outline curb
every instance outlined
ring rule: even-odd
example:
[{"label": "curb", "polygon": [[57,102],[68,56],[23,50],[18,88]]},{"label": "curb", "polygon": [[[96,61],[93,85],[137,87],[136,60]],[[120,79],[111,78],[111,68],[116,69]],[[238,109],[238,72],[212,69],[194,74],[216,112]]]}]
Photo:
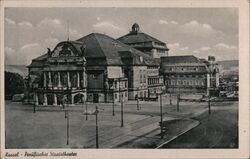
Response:
[{"label": "curb", "polygon": [[197,124],[196,122],[195,126],[192,126],[190,129],[189,127],[184,131],[178,135],[173,137],[170,139],[162,143],[155,148],[155,149],[159,149],[160,148],[164,145],[167,144],[172,141],[176,139],[180,136],[186,133],[199,125],[200,125],[200,122],[196,120]]}]

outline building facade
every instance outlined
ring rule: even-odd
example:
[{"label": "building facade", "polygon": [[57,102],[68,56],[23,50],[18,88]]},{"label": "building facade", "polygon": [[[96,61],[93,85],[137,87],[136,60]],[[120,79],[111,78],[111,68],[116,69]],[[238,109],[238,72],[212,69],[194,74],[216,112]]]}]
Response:
[{"label": "building facade", "polygon": [[34,96],[35,104],[38,105],[62,105],[63,103],[72,104],[81,102],[86,101],[86,85],[87,87],[86,78],[86,69],[85,65],[87,60],[82,56],[84,53],[84,48],[82,44],[77,42],[65,41],[58,44],[53,51],[48,50],[46,54],[32,60],[32,64],[28,66],[29,71],[29,75],[30,89]]},{"label": "building facade", "polygon": [[188,56],[170,56],[161,58],[161,67],[160,71],[164,78],[164,82],[166,87],[166,91],[170,93],[178,93],[182,94],[189,93],[194,93],[207,95],[218,90],[219,82],[219,77],[218,75],[219,71],[214,57],[208,56],[208,60],[200,59],[192,55]]},{"label": "building facade", "polygon": [[66,103],[70,105],[87,102],[118,102],[122,101],[133,100],[137,97],[148,98],[151,92],[159,87],[163,86],[163,81],[159,80],[160,76],[159,75],[159,62],[148,55],[106,35],[97,33],[93,33],[74,41],[64,41],[59,43],[52,51],[49,48],[47,53],[37,58],[33,59],[31,64],[29,66],[30,92],[34,94],[34,100],[37,105],[62,105]]},{"label": "building facade", "polygon": [[168,52],[169,50],[166,45],[167,44],[141,31],[139,26],[136,22],[134,25],[133,23],[132,29],[129,33],[117,39],[118,40],[136,49],[141,51],[150,56],[154,58],[159,58],[163,56],[168,56]]}]

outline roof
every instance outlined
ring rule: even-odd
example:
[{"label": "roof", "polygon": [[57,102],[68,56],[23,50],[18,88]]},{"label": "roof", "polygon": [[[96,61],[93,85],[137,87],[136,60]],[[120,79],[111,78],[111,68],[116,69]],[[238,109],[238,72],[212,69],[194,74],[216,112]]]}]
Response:
[{"label": "roof", "polygon": [[165,44],[165,43],[147,34],[142,32],[139,32],[135,33],[131,32],[117,39],[118,40],[126,44],[138,43],[147,42],[155,42]]},{"label": "roof", "polygon": [[[159,62],[158,62],[150,56],[143,53],[138,50],[131,47],[125,44],[106,35],[98,33],[92,33],[79,39],[75,41],[64,41],[57,44],[58,45],[62,43],[66,42],[72,45],[76,50],[76,51],[80,53],[79,55],[82,55],[82,49],[81,49],[83,45],[85,46],[85,50],[84,55],[86,59],[87,62],[87,66],[110,65],[125,65],[124,60],[130,58],[132,62],[128,64],[135,65],[140,65],[159,66]],[[28,67],[41,67],[46,61],[48,57],[47,53],[45,54],[34,59],[33,58],[31,65]],[[141,56],[143,59],[143,61],[141,61]]]},{"label": "roof", "polygon": [[192,55],[187,55],[183,56],[171,56],[161,57],[161,62],[167,64],[178,64],[180,63],[185,64],[185,63],[187,64],[192,63],[203,64],[205,64],[196,57]]},{"label": "roof", "polygon": [[[91,58],[106,58],[108,66],[109,65],[123,65],[122,57],[128,56],[133,57],[134,61],[133,64],[136,65],[157,65],[154,60],[150,56],[146,55],[138,50],[135,49],[121,42],[106,35],[98,33],[92,33],[88,35],[77,40],[78,41],[85,43],[86,47],[86,51],[85,55],[87,60]],[[136,60],[141,56],[142,58],[143,56],[144,62],[140,62]],[[122,55],[122,54],[126,54],[127,55]]]}]

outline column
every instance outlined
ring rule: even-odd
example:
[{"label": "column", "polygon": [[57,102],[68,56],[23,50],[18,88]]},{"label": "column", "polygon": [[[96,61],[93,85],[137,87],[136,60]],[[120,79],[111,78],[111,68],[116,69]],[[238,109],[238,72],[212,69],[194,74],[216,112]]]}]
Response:
[{"label": "column", "polygon": [[36,105],[40,104],[38,102],[38,97],[37,93],[33,94],[35,95],[35,105]]},{"label": "column", "polygon": [[57,98],[56,94],[53,94],[53,105],[56,106],[57,104]]},{"label": "column", "polygon": [[71,87],[70,76],[68,71],[67,73],[67,77],[68,87]]},{"label": "column", "polygon": [[44,74],[44,87],[45,89],[47,85],[46,80],[46,72],[42,73]]},{"label": "column", "polygon": [[43,105],[45,105],[43,106],[48,105],[47,100],[47,94],[44,93],[44,100]]},{"label": "column", "polygon": [[48,72],[49,74],[48,73],[49,77],[49,82],[48,86],[51,87],[52,87],[51,76],[51,72]]},{"label": "column", "polygon": [[58,87],[61,87],[61,83],[60,72],[58,72]]},{"label": "column", "polygon": [[209,95],[210,83],[210,74],[208,72],[207,77],[207,95]]},{"label": "column", "polygon": [[87,80],[86,75],[86,70],[87,69],[83,68],[83,80],[82,78],[83,83],[83,87],[86,87],[87,83],[86,85]]},{"label": "column", "polygon": [[220,73],[216,72],[216,87],[219,87],[219,74]]},{"label": "column", "polygon": [[74,97],[72,93],[71,98],[71,104],[74,104]]},{"label": "column", "polygon": [[78,71],[77,74],[77,88],[80,88],[80,76]]}]

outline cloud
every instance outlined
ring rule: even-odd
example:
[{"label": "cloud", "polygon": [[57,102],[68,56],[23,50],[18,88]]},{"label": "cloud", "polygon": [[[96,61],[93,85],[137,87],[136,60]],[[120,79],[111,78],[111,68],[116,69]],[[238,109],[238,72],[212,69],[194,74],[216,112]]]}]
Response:
[{"label": "cloud", "polygon": [[100,22],[99,22],[95,24],[92,25],[95,31],[102,33],[104,33],[112,37],[116,38],[125,34],[128,32],[127,30],[123,28],[116,25],[109,21],[102,21]]},{"label": "cloud", "polygon": [[177,48],[181,45],[178,43],[175,43],[171,44],[167,44],[168,48]]},{"label": "cloud", "polygon": [[60,20],[58,19],[54,19],[47,18],[43,19],[43,20],[39,22],[37,26],[39,27],[43,27],[54,26],[52,27],[57,26],[61,26],[62,25]]},{"label": "cloud", "polygon": [[200,52],[197,50],[192,51],[196,54],[198,54]]},{"label": "cloud", "polygon": [[17,23],[15,21],[8,18],[5,18],[5,20],[8,24],[15,25]]},{"label": "cloud", "polygon": [[45,39],[43,44],[41,45],[45,48],[49,48],[53,49],[59,42],[59,39],[55,38],[50,38],[52,37]]},{"label": "cloud", "polygon": [[8,64],[13,63],[13,61],[11,60],[13,60],[12,56],[13,57],[16,51],[12,48],[8,46],[7,45],[4,49],[5,57],[5,63]]},{"label": "cloud", "polygon": [[207,46],[203,47],[201,47],[200,50],[202,51],[206,51],[211,50],[211,48]]},{"label": "cloud", "polygon": [[32,28],[33,26],[34,25],[29,22],[25,21],[18,23],[18,26],[25,28]]},{"label": "cloud", "polygon": [[9,47],[5,47],[5,63],[8,64],[23,65],[27,65],[31,63],[31,60],[45,53],[46,48],[44,48],[37,43],[32,43],[24,45],[18,50],[16,50]]},{"label": "cloud", "polygon": [[186,23],[181,26],[180,27],[179,29],[182,33],[191,35],[196,36],[200,36],[205,37],[217,34],[218,33],[220,33],[214,29],[211,25],[207,24],[203,24],[198,22],[199,21],[193,20],[191,21]]},{"label": "cloud", "polygon": [[179,24],[177,21],[172,21],[169,23],[173,24],[177,24],[175,25]]},{"label": "cloud", "polygon": [[97,20],[100,21],[102,19],[99,17],[97,17]]},{"label": "cloud", "polygon": [[159,20],[159,24],[163,24],[167,25],[169,23],[165,20]]},{"label": "cloud", "polygon": [[224,43],[219,43],[213,46],[216,48],[221,49],[237,49],[237,47],[233,45],[229,45]]},{"label": "cloud", "polygon": [[169,44],[167,45],[170,50],[169,52],[173,55],[183,55],[187,54],[187,50],[189,50],[189,47],[187,46],[182,46],[178,43],[171,43],[173,44]]},{"label": "cloud", "polygon": [[184,51],[189,49],[189,47],[185,46],[187,47],[180,48],[180,50]]}]

